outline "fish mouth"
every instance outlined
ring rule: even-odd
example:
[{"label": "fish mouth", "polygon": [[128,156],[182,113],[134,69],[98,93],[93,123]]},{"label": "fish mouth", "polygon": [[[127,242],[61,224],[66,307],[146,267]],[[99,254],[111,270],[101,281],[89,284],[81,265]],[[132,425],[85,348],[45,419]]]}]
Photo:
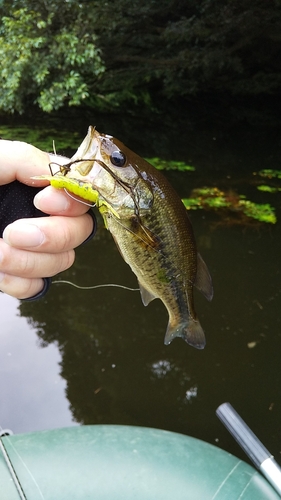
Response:
[{"label": "fish mouth", "polygon": [[[101,140],[100,135],[93,126],[89,126],[87,135],[84,139],[76,152],[71,159],[71,163],[74,167],[73,171],[74,170],[79,173],[83,177],[88,176],[94,167],[98,154],[100,150]],[[99,170],[101,168],[99,165]]]},{"label": "fish mouth", "polygon": [[87,183],[93,183],[94,179],[98,176],[103,167],[103,163],[101,159],[101,148],[102,136],[93,126],[89,126],[87,134],[77,150],[70,160],[69,164],[65,167],[66,173],[65,175],[70,178]]}]

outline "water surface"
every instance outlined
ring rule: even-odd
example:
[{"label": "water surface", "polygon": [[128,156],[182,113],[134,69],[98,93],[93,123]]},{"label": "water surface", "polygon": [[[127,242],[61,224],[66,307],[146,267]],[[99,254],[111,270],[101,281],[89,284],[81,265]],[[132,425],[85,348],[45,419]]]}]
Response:
[{"label": "water surface", "polygon": [[[242,193],[257,203],[269,202],[274,205],[279,219],[276,225],[232,225],[226,217],[203,211],[192,212],[191,216],[200,252],[207,263],[213,278],[215,294],[211,304],[195,291],[196,309],[207,338],[205,351],[198,351],[176,338],[170,346],[164,346],[163,341],[167,323],[167,313],[161,302],[156,300],[145,309],[138,293],[112,288],[83,291],[64,285],[53,285],[45,298],[35,303],[23,303],[1,295],[0,310],[2,319],[0,361],[1,372],[0,421],[2,426],[21,432],[78,424],[113,423],[156,427],[188,434],[215,444],[245,459],[244,455],[215,416],[215,410],[222,402],[230,402],[278,460],[281,452],[281,381],[280,358],[281,348],[280,279],[281,231],[280,193],[273,195],[257,192],[252,173],[262,168],[280,168],[278,163],[279,143],[270,138],[261,143],[252,136],[248,143],[245,137],[236,143],[231,136],[228,140],[210,131],[193,140],[181,141],[177,149],[173,139],[170,144],[170,156],[196,165],[196,173],[169,173],[168,177],[182,197],[189,195],[192,188],[204,185],[215,185]],[[100,220],[98,232],[94,240],[78,249],[76,264],[59,277],[82,285],[117,283],[135,287],[137,283],[129,268],[123,261],[111,237]],[[162,136],[158,144],[153,136],[152,142],[145,146],[137,145],[139,154],[155,156],[168,155],[168,148]]]}]

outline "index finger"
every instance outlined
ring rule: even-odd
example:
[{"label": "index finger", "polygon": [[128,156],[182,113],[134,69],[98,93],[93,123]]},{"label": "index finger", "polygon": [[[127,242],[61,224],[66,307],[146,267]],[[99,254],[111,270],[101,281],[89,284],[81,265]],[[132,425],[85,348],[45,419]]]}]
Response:
[{"label": "index finger", "polygon": [[[0,185],[4,185],[16,180],[31,186],[41,186],[46,185],[46,181],[43,181],[31,179],[32,176],[37,175],[45,175],[50,174],[49,163],[54,157],[30,144],[18,141],[0,140]],[[55,158],[58,163],[67,163],[67,159],[59,156]]]}]

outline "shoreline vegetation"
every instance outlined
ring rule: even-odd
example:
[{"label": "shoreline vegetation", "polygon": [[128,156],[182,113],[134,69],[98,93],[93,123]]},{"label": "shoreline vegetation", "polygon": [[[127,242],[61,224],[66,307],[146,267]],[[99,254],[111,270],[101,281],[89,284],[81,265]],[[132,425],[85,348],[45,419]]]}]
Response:
[{"label": "shoreline vegetation", "polygon": [[93,112],[127,114],[145,118],[167,115],[174,107],[179,113],[183,107],[201,120],[209,116],[219,119],[223,114],[234,123],[246,121],[250,123],[274,125],[280,124],[281,42],[281,0],[200,0],[168,0],[158,3],[153,0],[116,0],[106,3],[53,0],[2,0],[0,6],[0,46],[1,64],[0,83],[1,87],[0,112],[27,114],[33,109],[48,114],[59,110],[79,108]]}]

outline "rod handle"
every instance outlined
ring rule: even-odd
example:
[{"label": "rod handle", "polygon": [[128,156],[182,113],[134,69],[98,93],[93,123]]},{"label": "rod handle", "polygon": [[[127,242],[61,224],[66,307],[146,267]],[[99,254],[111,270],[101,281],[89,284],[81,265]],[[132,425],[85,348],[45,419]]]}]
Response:
[{"label": "rod handle", "polygon": [[256,467],[268,480],[281,497],[281,470],[278,464],[274,459],[272,455],[251,430],[235,410],[230,403],[224,403],[217,408],[216,413],[218,417],[227,429],[244,451]]},{"label": "rod handle", "polygon": [[218,417],[254,464],[259,469],[261,464],[268,458],[273,456],[270,453],[235,410],[230,403],[224,403],[217,408],[216,413]]}]

